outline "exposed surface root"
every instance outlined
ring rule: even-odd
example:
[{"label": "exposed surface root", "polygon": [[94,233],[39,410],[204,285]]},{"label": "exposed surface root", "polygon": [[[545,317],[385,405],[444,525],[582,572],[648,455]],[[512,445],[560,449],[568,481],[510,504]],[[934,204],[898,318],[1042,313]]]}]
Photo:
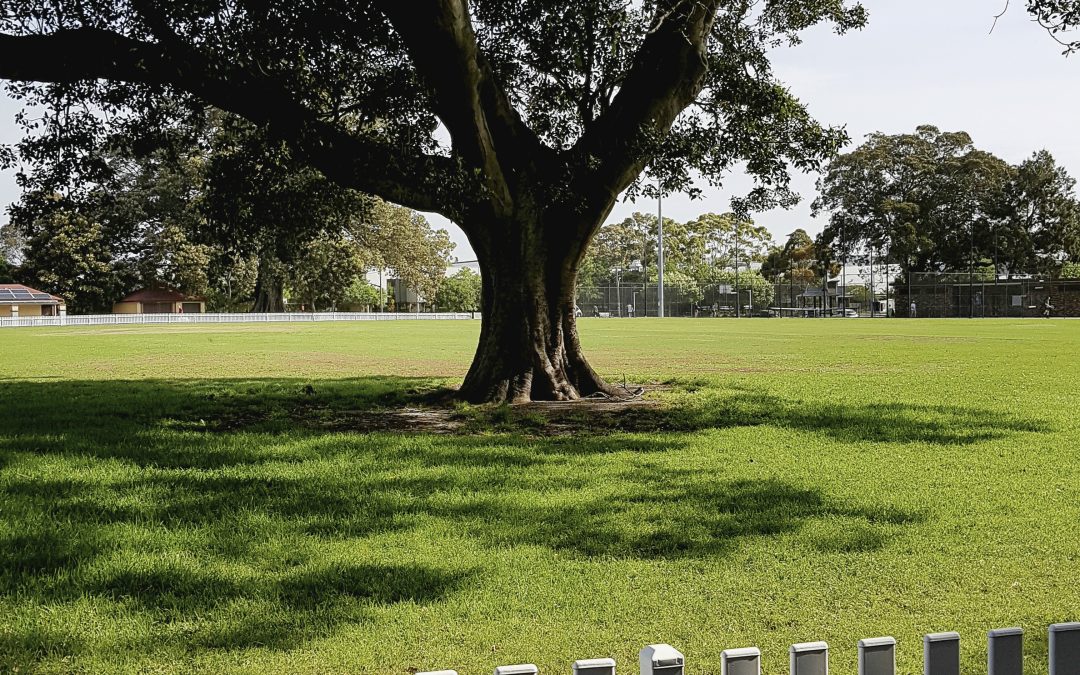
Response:
[{"label": "exposed surface root", "polygon": [[644,399],[645,388],[640,387],[623,390],[626,396],[613,396],[599,392],[589,397],[568,401],[533,401],[514,405],[450,406],[441,405],[358,411],[318,409],[297,409],[291,417],[305,427],[329,431],[362,433],[377,432],[417,434],[480,434],[490,432],[518,432],[543,436],[600,433],[638,426],[643,411],[658,409],[659,403]]}]

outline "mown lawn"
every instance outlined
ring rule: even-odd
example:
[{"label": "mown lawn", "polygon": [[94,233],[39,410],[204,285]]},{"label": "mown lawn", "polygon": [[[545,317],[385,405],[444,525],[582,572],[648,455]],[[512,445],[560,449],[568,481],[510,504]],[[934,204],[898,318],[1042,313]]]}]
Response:
[{"label": "mown lawn", "polygon": [[718,673],[721,649],[754,644],[763,649],[767,674],[785,673],[789,643],[823,639],[831,644],[833,673],[854,674],[857,638],[888,634],[897,637],[900,673],[920,673],[923,632],[960,630],[966,672],[985,668],[985,632],[1014,624],[1027,628],[1028,672],[1046,672],[1046,624],[1080,618],[1080,321],[724,320],[584,320],[580,330],[595,365],[612,380],[657,383],[651,396],[663,406],[552,429],[536,411],[457,409],[452,415],[466,423],[457,433],[366,432],[392,409],[423,406],[423,393],[461,379],[473,352],[478,324],[439,322],[0,330],[0,671],[405,673],[442,667],[480,675],[503,663],[536,662],[544,673],[566,673],[573,659],[612,655],[631,674],[641,646],[662,640],[686,652],[691,673]]}]

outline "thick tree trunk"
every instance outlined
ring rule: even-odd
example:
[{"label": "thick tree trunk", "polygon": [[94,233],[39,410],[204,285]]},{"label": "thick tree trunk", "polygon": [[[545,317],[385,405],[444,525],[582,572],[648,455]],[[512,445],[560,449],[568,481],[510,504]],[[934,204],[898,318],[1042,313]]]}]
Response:
[{"label": "thick tree trunk", "polygon": [[277,313],[286,311],[284,297],[284,277],[277,261],[264,256],[260,260],[254,293],[255,297],[251,312],[260,313]]},{"label": "thick tree trunk", "polygon": [[586,243],[566,236],[554,237],[535,219],[494,228],[488,241],[475,245],[482,273],[482,315],[481,334],[472,365],[460,390],[460,396],[472,402],[498,402],[519,403],[533,400],[566,401],[601,392],[611,394],[616,393],[590,366],[582,353],[576,326],[574,294],[577,268]]}]

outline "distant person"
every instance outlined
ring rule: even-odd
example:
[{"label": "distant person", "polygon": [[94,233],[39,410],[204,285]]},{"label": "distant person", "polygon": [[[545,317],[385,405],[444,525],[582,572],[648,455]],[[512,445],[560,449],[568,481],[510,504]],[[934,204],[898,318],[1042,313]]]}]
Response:
[{"label": "distant person", "polygon": [[628,304],[627,307],[627,314],[628,318],[633,318],[634,314],[634,308],[632,304]]},{"label": "distant person", "polygon": [[582,311],[579,306],[575,304],[574,309],[574,314],[575,318],[580,318],[582,315]]},{"label": "distant person", "polygon": [[1043,316],[1048,319],[1051,318],[1051,314],[1055,307],[1051,304],[1051,299],[1048,295],[1043,305]]},{"label": "distant person", "polygon": [[600,318],[600,312],[599,307],[594,305],[594,309],[593,314],[594,318]]},{"label": "distant person", "polygon": [[915,301],[910,302],[910,313],[909,311],[910,318],[917,318],[917,305]]}]

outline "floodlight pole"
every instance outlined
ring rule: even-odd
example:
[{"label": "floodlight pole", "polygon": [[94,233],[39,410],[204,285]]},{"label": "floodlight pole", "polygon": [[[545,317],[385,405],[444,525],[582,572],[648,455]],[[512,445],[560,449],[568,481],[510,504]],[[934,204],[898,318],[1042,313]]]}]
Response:
[{"label": "floodlight pole", "polygon": [[741,301],[739,283],[739,239],[738,232],[739,222],[737,218],[734,227],[734,270],[736,313],[736,318],[741,318]]},{"label": "floodlight pole", "polygon": [[969,256],[969,318],[974,318],[973,278],[974,266],[974,219],[972,219],[969,224],[970,247]]},{"label": "floodlight pole", "polygon": [[647,285],[648,281],[647,264],[647,255],[648,237],[647,226],[644,230],[642,257],[642,269],[643,291],[643,299],[642,303],[644,308],[644,317],[648,318],[648,312]]},{"label": "floodlight pole", "polygon": [[874,260],[873,256],[874,252],[873,245],[871,241],[869,249],[869,258],[870,264],[869,285],[870,309],[870,317],[875,319],[876,297],[876,293],[874,287]]},{"label": "floodlight pole", "polygon": [[886,292],[885,317],[889,319],[890,289],[890,265],[889,261],[891,256],[891,243],[889,243],[886,248],[885,259],[885,288]]},{"label": "floodlight pole", "polygon": [[849,299],[847,295],[846,282],[846,273],[847,259],[848,255],[844,238],[844,230],[841,224],[840,231],[840,243],[843,256],[842,265],[841,291],[843,296],[840,302],[843,315],[846,317],[849,304]]},{"label": "floodlight pole", "polygon": [[621,318],[622,316],[621,291],[621,269],[617,267],[615,269],[616,280],[617,294],[617,316]]},{"label": "floodlight pole", "polygon": [[657,261],[658,267],[658,318],[664,318],[664,240],[662,210],[662,194],[658,189],[658,257]]}]

